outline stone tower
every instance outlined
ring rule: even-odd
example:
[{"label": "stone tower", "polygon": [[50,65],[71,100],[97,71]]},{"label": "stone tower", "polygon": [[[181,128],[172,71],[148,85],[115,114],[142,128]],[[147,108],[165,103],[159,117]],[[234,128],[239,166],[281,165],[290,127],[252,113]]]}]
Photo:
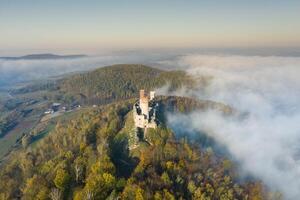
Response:
[{"label": "stone tower", "polygon": [[149,116],[149,99],[147,95],[146,95],[144,90],[140,90],[140,93],[139,106],[141,110],[141,114],[145,116],[145,118],[148,118]]},{"label": "stone tower", "polygon": [[[139,145],[138,144],[140,140],[147,140],[147,138],[146,133],[148,128],[156,128],[157,126],[156,113],[158,108],[158,104],[154,101],[155,96],[155,92],[154,91],[150,91],[149,95],[145,94],[145,90],[140,90],[140,96],[138,101],[134,104],[133,109],[133,116],[134,120],[135,128],[136,131],[131,136],[132,139],[130,147],[132,149]],[[144,133],[142,134],[143,138],[142,138],[137,134],[142,133],[140,132]]]}]

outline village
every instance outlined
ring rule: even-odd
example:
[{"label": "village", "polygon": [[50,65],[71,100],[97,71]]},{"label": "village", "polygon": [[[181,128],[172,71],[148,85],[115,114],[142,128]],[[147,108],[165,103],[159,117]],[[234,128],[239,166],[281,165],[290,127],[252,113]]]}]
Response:
[{"label": "village", "polygon": [[[44,112],[44,116],[42,117],[41,122],[46,121],[53,118],[60,116],[65,113],[72,112],[81,108],[81,105],[79,104],[74,105],[70,106],[64,105],[60,103],[54,102],[56,103],[52,103],[52,105]],[[94,108],[97,105],[93,105]]]}]

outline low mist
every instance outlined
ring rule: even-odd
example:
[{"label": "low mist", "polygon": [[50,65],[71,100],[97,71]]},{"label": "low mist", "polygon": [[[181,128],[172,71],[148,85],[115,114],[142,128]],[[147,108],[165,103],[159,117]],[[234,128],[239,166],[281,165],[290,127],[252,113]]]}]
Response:
[{"label": "low mist", "polygon": [[166,59],[166,55],[164,56],[158,53],[130,52],[118,52],[105,55],[97,56],[89,56],[80,58],[66,59],[54,59],[32,60],[12,60],[0,59],[0,86],[10,86],[14,84],[19,82],[36,80],[48,78],[53,78],[70,73],[77,72],[82,72],[87,71],[101,67],[116,64],[123,64],[140,63],[152,65],[161,59]]},{"label": "low mist", "polygon": [[[201,84],[192,91],[188,90],[179,92],[180,96],[181,94],[196,96],[200,99],[207,99],[224,103],[231,106],[242,113],[247,113],[243,118],[235,116],[225,116],[221,113],[213,110],[205,112],[194,112],[188,115],[172,115],[168,116],[169,123],[174,126],[188,126],[193,130],[201,131],[211,137],[221,145],[225,146],[234,159],[240,163],[243,173],[251,175],[264,181],[271,189],[280,191],[284,195],[285,199],[298,199],[300,195],[300,108],[299,104],[300,100],[300,57],[285,57],[271,56],[267,57],[257,56],[224,56],[202,55],[193,54],[186,56],[181,56],[174,60],[163,61],[169,65],[178,66],[179,69],[183,69],[193,76],[197,77],[201,77],[205,76],[210,77],[209,82],[204,88]],[[166,91],[163,87],[160,92]]]}]

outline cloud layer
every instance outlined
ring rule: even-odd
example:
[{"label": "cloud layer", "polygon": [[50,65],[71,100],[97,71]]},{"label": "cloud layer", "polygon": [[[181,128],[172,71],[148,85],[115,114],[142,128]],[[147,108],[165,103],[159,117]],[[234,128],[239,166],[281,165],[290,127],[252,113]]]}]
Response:
[{"label": "cloud layer", "polygon": [[167,61],[167,63],[179,66],[179,68],[184,69],[193,76],[208,76],[213,77],[208,86],[204,89],[200,87],[194,91],[188,91],[188,95],[192,94],[202,99],[208,99],[221,102],[228,104],[242,112],[248,113],[247,117],[242,119],[235,117],[225,117],[220,113],[214,111],[204,112],[195,112],[189,115],[185,115],[169,116],[169,122],[173,124],[187,124],[193,129],[204,132],[226,147],[235,159],[239,161],[244,171],[253,175],[261,179],[271,187],[280,190],[284,195],[286,199],[297,199],[300,195],[300,165],[299,161],[300,155],[300,108],[299,104],[300,100],[300,58],[294,57],[271,57],[249,56],[213,56],[195,55],[182,56],[172,61]]}]

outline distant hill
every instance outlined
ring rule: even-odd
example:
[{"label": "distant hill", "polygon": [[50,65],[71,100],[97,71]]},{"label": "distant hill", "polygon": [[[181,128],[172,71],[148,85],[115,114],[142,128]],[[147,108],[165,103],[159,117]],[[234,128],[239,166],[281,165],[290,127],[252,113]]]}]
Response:
[{"label": "distant hill", "polygon": [[17,57],[0,57],[0,59],[11,60],[36,60],[53,59],[72,59],[77,58],[86,57],[86,55],[63,55],[47,54],[30,54],[32,55],[28,55]]},{"label": "distant hill", "polygon": [[206,111],[209,110],[216,110],[221,112],[221,113],[229,115],[237,113],[235,109],[229,106],[219,102],[216,102],[208,100],[203,100],[186,97],[176,96],[157,96],[155,99],[161,106],[162,111],[160,111],[164,113],[167,112],[172,112],[187,113],[192,112],[196,110]]},{"label": "distant hill", "polygon": [[55,80],[44,80],[42,81],[29,83],[22,87],[20,87],[10,90],[10,93],[14,95],[25,95],[31,93],[37,94],[41,92],[43,93],[43,98],[46,100],[62,102],[69,104],[86,104],[90,105],[95,104],[105,104],[117,100],[122,100],[137,97],[140,89],[142,88],[148,90],[160,88],[164,86],[168,86],[168,90],[173,91],[182,87],[186,87],[189,88],[195,85],[195,80],[183,71],[167,71],[150,67],[148,66],[136,64],[118,64],[120,65],[107,66],[88,72],[65,76]]},{"label": "distant hill", "polygon": [[89,104],[95,103],[94,104],[113,101],[114,100],[129,99],[127,98],[137,97],[138,91],[142,88],[147,90],[159,88],[168,84],[170,90],[174,90],[184,86],[189,87],[193,87],[194,80],[187,74],[183,71],[166,71],[142,65],[134,64],[121,64],[119,65],[108,66],[86,73],[73,75],[62,80],[59,84],[60,90],[64,95],[84,101]]}]

